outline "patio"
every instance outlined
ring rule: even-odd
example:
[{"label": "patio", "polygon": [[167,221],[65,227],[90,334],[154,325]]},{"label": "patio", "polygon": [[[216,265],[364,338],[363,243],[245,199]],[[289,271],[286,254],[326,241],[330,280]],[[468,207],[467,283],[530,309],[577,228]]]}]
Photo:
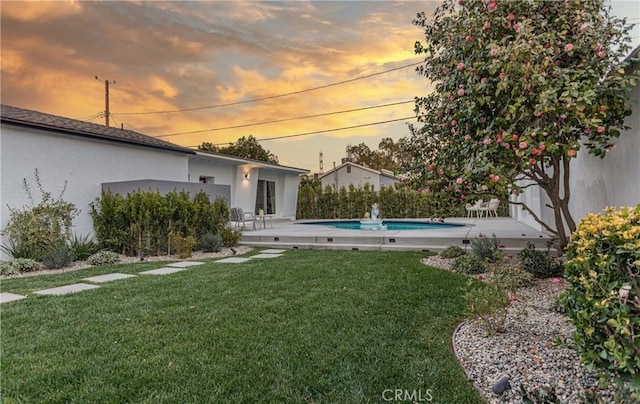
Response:
[{"label": "patio", "polygon": [[[551,237],[545,233],[523,224],[511,218],[461,218],[446,218],[446,223],[457,223],[466,225],[444,229],[414,230],[347,230],[314,224],[303,224],[293,221],[273,219],[273,228],[269,227],[243,231],[240,244],[249,246],[279,248],[380,251],[438,251],[452,245],[465,246],[481,234],[490,237],[495,234],[506,252],[518,252],[530,242],[535,244],[537,248],[545,248]],[[428,222],[428,219],[405,219],[409,221]]]}]

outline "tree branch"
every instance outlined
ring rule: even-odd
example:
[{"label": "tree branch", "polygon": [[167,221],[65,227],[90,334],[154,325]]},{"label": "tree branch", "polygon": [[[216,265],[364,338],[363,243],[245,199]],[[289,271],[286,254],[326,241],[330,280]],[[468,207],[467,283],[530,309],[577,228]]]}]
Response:
[{"label": "tree branch", "polygon": [[558,235],[558,232],[550,227],[537,216],[525,203],[516,201],[509,201],[510,204],[522,206],[523,209],[533,216],[534,220],[540,224],[550,233],[554,235]]}]

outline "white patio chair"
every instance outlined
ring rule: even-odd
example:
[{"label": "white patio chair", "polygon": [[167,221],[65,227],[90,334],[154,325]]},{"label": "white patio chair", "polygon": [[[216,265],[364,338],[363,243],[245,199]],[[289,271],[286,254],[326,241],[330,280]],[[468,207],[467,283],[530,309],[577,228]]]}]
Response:
[{"label": "white patio chair", "polygon": [[474,203],[476,204],[471,204],[467,203],[466,206],[467,213],[467,217],[472,217],[474,214],[479,217],[481,205],[483,204],[483,200],[479,198],[479,200]]}]

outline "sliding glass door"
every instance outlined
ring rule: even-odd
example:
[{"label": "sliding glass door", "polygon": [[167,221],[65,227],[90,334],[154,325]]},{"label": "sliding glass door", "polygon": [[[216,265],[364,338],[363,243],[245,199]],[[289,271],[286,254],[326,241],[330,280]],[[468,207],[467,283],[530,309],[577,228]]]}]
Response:
[{"label": "sliding glass door", "polygon": [[275,181],[258,180],[258,184],[256,198],[256,204],[255,208],[256,214],[262,209],[265,214],[276,214],[276,206],[275,185]]}]

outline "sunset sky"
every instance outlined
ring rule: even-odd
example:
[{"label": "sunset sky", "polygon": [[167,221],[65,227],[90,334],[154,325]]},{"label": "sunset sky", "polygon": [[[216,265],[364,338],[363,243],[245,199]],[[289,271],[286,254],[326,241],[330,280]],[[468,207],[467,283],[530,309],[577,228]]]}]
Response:
[{"label": "sunset sky", "polygon": [[[413,54],[413,43],[423,37],[422,31],[410,23],[419,11],[431,13],[438,3],[427,1],[372,1],[316,2],[302,1],[116,2],[52,1],[48,2],[1,1],[1,103],[101,124],[105,122],[100,113],[105,110],[105,80],[116,81],[110,85],[110,126],[120,126],[185,146],[196,146],[205,141],[221,145],[249,135],[262,139],[292,136],[286,138],[260,141],[262,145],[280,158],[280,164],[319,171],[319,151],[324,153],[324,171],[339,163],[348,144],[366,143],[374,150],[384,136],[396,140],[408,134],[406,122],[414,122],[413,97],[427,94],[430,84],[415,73],[415,64],[422,60]],[[636,1],[614,0],[614,14],[640,23],[640,6]],[[634,45],[640,43],[637,26],[633,34]],[[360,127],[317,134],[307,134],[355,126]],[[362,126],[391,120],[398,122]],[[282,121],[259,125],[245,126],[272,121]]]}]

